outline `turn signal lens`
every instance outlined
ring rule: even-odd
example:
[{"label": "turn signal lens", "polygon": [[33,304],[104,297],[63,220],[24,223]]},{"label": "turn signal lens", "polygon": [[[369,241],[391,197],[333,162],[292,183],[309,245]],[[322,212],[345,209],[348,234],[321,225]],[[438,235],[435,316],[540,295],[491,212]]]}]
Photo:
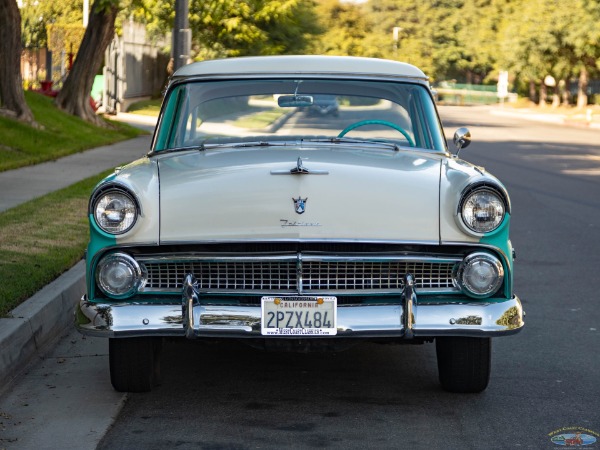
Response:
[{"label": "turn signal lens", "polygon": [[502,264],[495,256],[485,253],[473,253],[465,258],[458,268],[457,281],[461,289],[469,295],[477,297],[485,297],[493,294],[501,287],[504,277],[504,270]]},{"label": "turn signal lens", "polygon": [[144,283],[144,279],[141,267],[134,258],[124,253],[113,253],[102,258],[98,264],[96,272],[96,279],[99,289],[111,298],[122,298],[134,295],[137,291]]}]

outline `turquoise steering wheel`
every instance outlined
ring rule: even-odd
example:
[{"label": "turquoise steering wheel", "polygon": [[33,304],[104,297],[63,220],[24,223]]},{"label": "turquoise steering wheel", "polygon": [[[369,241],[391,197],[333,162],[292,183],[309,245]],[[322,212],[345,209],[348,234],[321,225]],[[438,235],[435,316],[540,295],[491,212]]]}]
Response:
[{"label": "turquoise steering wheel", "polygon": [[415,145],[412,139],[404,129],[393,123],[387,121],[381,120],[361,120],[363,121],[356,122],[348,126],[339,133],[337,137],[340,138],[345,136],[349,132],[356,128],[368,125],[381,125],[393,128],[402,134],[407,140],[411,148],[416,146]]}]

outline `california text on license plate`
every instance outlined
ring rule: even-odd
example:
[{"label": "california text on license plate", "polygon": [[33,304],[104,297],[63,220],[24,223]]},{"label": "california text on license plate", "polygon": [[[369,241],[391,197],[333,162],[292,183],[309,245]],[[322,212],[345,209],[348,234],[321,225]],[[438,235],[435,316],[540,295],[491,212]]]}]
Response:
[{"label": "california text on license plate", "polygon": [[303,296],[275,297],[266,296],[261,298],[261,335],[295,335],[304,336],[327,335],[337,335],[336,323],[337,297]]}]

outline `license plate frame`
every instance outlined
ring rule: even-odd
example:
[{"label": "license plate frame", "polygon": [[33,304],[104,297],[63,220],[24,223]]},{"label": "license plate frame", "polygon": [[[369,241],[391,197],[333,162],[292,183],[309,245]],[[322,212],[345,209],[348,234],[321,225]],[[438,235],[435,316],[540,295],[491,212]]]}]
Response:
[{"label": "license plate frame", "polygon": [[261,301],[261,335],[268,336],[294,336],[301,337],[324,336],[332,336],[337,334],[337,297],[331,296],[262,296]]}]

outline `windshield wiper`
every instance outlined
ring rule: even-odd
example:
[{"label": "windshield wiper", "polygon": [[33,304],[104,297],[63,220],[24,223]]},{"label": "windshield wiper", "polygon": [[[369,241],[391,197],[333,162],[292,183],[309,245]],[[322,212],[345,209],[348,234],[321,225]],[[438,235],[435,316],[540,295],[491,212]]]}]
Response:
[{"label": "windshield wiper", "polygon": [[266,147],[273,146],[283,146],[290,145],[289,143],[281,142],[257,141],[252,141],[250,142],[224,143],[216,143],[214,144],[206,143],[202,145],[203,149],[222,148],[224,147],[237,148]]},{"label": "windshield wiper", "polygon": [[391,147],[396,151],[399,151],[401,147],[395,143],[385,141],[381,141],[369,139],[362,139],[341,137],[333,137],[331,138],[326,138],[306,139],[305,142],[326,142],[335,144],[342,143],[367,144],[382,146]]}]

